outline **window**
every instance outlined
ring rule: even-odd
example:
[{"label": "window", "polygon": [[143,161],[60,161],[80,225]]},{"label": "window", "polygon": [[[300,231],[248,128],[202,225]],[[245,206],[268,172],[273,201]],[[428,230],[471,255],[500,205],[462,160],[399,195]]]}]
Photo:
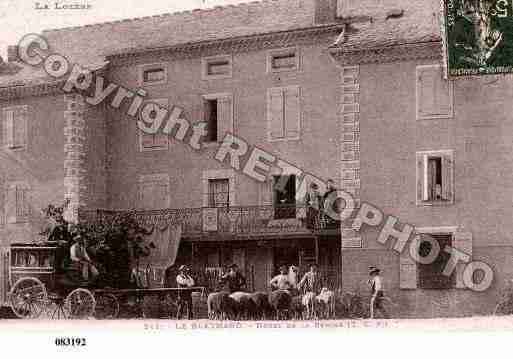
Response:
[{"label": "window", "polygon": [[7,196],[5,206],[6,209],[5,212],[7,216],[7,223],[13,223],[28,222],[30,215],[30,187],[25,183],[15,182],[17,183],[10,183],[7,187]]},{"label": "window", "polygon": [[[154,134],[146,133],[138,128],[139,137],[140,145],[140,151],[168,150],[169,146],[169,139],[168,135],[164,133],[161,128]],[[168,99],[156,99],[148,101],[167,108],[168,106]],[[154,115],[153,113],[150,113],[150,117]],[[141,108],[145,107],[143,105]]]},{"label": "window", "polygon": [[3,143],[5,148],[13,150],[25,149],[27,142],[27,128],[28,106],[15,106],[17,107],[4,108],[3,111],[2,131],[3,135]]},{"label": "window", "polygon": [[288,87],[284,87],[268,89],[267,109],[268,113],[268,141],[287,140],[297,140],[300,136],[300,88],[297,86],[292,86]]},{"label": "window", "polygon": [[297,48],[285,48],[287,49],[272,50],[268,52],[267,61],[267,71],[271,73],[273,72],[290,71],[295,71],[299,70],[299,56]]},{"label": "window", "polygon": [[204,120],[207,124],[207,134],[205,142],[222,142],[227,132],[233,133],[233,111],[232,98],[231,94],[214,94],[203,96],[203,106]]},{"label": "window", "polygon": [[[442,273],[450,258],[450,253],[445,252],[443,249],[447,246],[452,246],[452,234],[421,234],[421,238],[428,236],[439,244],[441,250],[439,254],[433,262],[429,264],[417,264],[418,276],[418,287],[422,289],[449,289],[454,287],[455,279],[454,271],[451,276],[446,276]],[[419,254],[421,257],[425,257],[429,255],[431,250],[431,243],[426,240],[421,242],[419,250]]]},{"label": "window", "polygon": [[450,204],[454,202],[454,176],[453,151],[429,151],[427,152],[417,152],[416,156],[417,160],[417,205],[446,204]]},{"label": "window", "polygon": [[400,255],[400,289],[435,289],[466,288],[463,279],[463,272],[467,262],[460,261],[453,272],[450,276],[446,276],[442,273],[450,257],[450,253],[447,253],[444,249],[448,246],[458,250],[468,255],[472,262],[472,256],[473,238],[472,233],[464,231],[455,227],[431,227],[421,228],[417,227],[416,231],[421,239],[420,244],[417,249],[420,256],[425,257],[431,252],[431,245],[430,241],[436,241],[440,248],[438,255],[433,257],[434,261],[428,264],[417,263],[410,255],[410,251],[407,247]]},{"label": "window", "polygon": [[224,169],[220,170],[207,170],[203,171],[202,181],[203,185],[203,207],[209,208],[212,207],[218,207],[235,206],[235,171],[230,169],[227,170]]},{"label": "window", "polygon": [[169,176],[166,174],[155,174],[151,175],[144,175],[140,176],[138,185],[139,189],[138,208],[147,210],[169,208],[170,194],[170,189]]},{"label": "window", "polygon": [[416,85],[417,97],[417,120],[431,119],[450,118],[453,116],[453,86],[452,82],[443,79],[441,67],[438,65],[429,65],[427,66],[418,66],[416,70],[416,75],[417,81]]},{"label": "window", "polygon": [[167,66],[164,64],[147,64],[139,66],[139,85],[151,85],[167,83]]},{"label": "window", "polygon": [[274,208],[275,206],[274,217],[275,219],[279,219],[296,218],[296,176],[291,174],[291,175],[278,176],[274,176],[274,184],[273,188],[274,194]]},{"label": "window", "polygon": [[202,78],[205,80],[213,79],[232,78],[232,57],[229,55],[225,55],[223,56],[218,56],[206,58],[202,58]]},{"label": "window", "polygon": [[209,179],[209,207],[228,207],[230,203],[229,196],[230,192],[229,185],[229,179],[227,178],[225,179]]}]

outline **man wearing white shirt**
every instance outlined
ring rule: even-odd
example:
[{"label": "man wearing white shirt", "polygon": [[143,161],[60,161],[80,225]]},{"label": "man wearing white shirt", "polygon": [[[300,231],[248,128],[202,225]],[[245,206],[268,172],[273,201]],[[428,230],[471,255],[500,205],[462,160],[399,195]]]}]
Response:
[{"label": "man wearing white shirt", "polygon": [[371,278],[369,280],[369,284],[371,287],[371,291],[372,293],[370,303],[370,318],[373,319],[375,314],[376,310],[380,311],[384,318],[388,318],[388,314],[383,305],[384,299],[384,292],[383,287],[382,280],[380,276],[380,269],[374,267],[370,267],[369,270],[370,270],[369,274]]},{"label": "man wearing white shirt", "polygon": [[272,289],[285,290],[290,290],[291,288],[291,284],[287,273],[287,269],[285,266],[281,266],[280,269],[280,274],[274,277],[270,282],[271,287]]},{"label": "man wearing white shirt", "polygon": [[[193,319],[192,304],[192,300],[191,291],[187,290],[178,290],[178,301],[179,303],[177,316],[179,320],[181,316],[183,311],[187,306],[187,319]],[[185,265],[181,265],[179,268],[179,273],[176,278],[178,288],[192,288],[195,284],[194,280],[189,274],[189,268]]]}]

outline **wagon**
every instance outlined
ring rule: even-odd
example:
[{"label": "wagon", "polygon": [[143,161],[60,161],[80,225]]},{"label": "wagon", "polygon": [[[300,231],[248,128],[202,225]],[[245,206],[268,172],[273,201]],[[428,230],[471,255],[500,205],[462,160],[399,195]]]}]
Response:
[{"label": "wagon", "polygon": [[146,316],[143,303],[147,297],[157,297],[160,303],[165,302],[178,311],[181,303],[171,299],[173,295],[186,291],[204,293],[204,287],[180,288],[111,288],[100,285],[101,281],[89,282],[82,279],[67,268],[62,268],[62,259],[69,253],[68,248],[50,243],[25,245],[21,244],[11,246],[10,280],[14,282],[9,293],[9,300],[13,313],[19,318],[38,318],[44,313],[51,319],[84,319],[95,318],[99,319],[116,318],[120,311],[120,304],[128,298],[134,298],[137,312],[142,317]]}]

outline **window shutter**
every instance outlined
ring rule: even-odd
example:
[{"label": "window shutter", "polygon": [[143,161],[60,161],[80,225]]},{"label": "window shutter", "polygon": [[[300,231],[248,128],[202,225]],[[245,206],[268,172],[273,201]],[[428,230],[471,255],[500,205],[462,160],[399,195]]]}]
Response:
[{"label": "window shutter", "polygon": [[0,176],[0,227],[2,227],[6,222],[6,215],[7,197],[6,199],[7,194],[7,190],[6,188],[4,179]]},{"label": "window shutter", "polygon": [[162,209],[170,207],[169,206],[169,188],[168,184],[162,181],[163,182],[157,182],[153,183],[153,198],[154,208],[158,209]]},{"label": "window shutter", "polygon": [[13,125],[14,129],[13,130],[13,141],[14,147],[18,148],[26,146],[27,128],[27,110],[25,106],[16,110],[14,114]]},{"label": "window shutter", "polygon": [[425,160],[427,168],[427,180],[426,184],[427,192],[427,199],[432,200],[436,199],[436,188],[435,190],[436,182],[436,174],[437,176],[436,167],[436,163],[433,161],[429,161],[426,157]]},{"label": "window shutter", "polygon": [[430,199],[429,196],[430,190],[432,190],[432,187],[429,187],[429,181],[428,160],[428,155],[422,155],[422,166],[421,170],[422,192],[422,197],[421,197],[423,201],[427,201]]},{"label": "window shutter", "polygon": [[14,146],[14,111],[12,110],[4,110],[4,125],[3,130],[4,134],[3,139],[4,137],[4,143],[7,148],[13,148]]},{"label": "window shutter", "polygon": [[410,256],[408,250],[401,252],[399,260],[400,260],[400,289],[417,289],[417,265],[414,260]]},{"label": "window shutter", "polygon": [[451,201],[452,203],[453,197],[453,160],[451,155],[447,154],[442,156],[442,198],[447,201]]},{"label": "window shutter", "polygon": [[266,179],[266,181],[259,184],[259,203],[264,206],[272,206],[273,204],[273,183],[272,179]]},{"label": "window shutter", "polygon": [[16,212],[17,208],[16,203],[16,186],[14,185],[9,185],[7,188],[6,192],[6,196],[5,211],[7,219],[7,223],[16,223],[17,218],[16,217]]},{"label": "window shutter", "polygon": [[[168,147],[169,139],[168,135],[164,133],[160,128],[157,133],[153,134],[149,134],[142,131],[138,129],[140,136],[141,146],[141,150],[150,149],[167,149]],[[169,99],[152,99],[151,102],[155,103],[164,107],[168,109]]]},{"label": "window shutter", "polygon": [[416,156],[417,170],[417,201],[422,201],[424,197],[424,156],[421,154],[417,154]]},{"label": "window shutter", "polygon": [[[454,235],[454,239],[453,248],[463,252],[470,256],[470,259],[472,259],[472,250],[473,244],[472,233],[470,232],[457,231]],[[463,277],[463,272],[465,268],[466,264],[460,261],[457,265],[456,270],[456,288],[465,288]]]},{"label": "window shutter", "polygon": [[150,202],[151,194],[151,186],[149,183],[141,182],[139,184],[139,202],[138,207],[142,209],[150,209],[151,207],[151,200]]},{"label": "window shutter", "polygon": [[289,87],[285,89],[285,137],[290,138],[298,138],[300,134],[300,89],[297,85],[293,87]]},{"label": "window shutter", "polygon": [[284,137],[284,101],[283,90],[279,88],[268,89],[268,125],[269,137],[271,140],[280,139]]},{"label": "window shutter", "polygon": [[222,142],[227,132],[233,132],[233,118],[232,109],[233,109],[231,96],[226,96],[218,98],[217,106],[218,106],[217,110],[218,114],[217,133],[217,138],[218,142]]},{"label": "window shutter", "polygon": [[417,92],[418,118],[435,118],[452,117],[452,102],[451,83],[443,79],[440,66],[422,66],[417,68]]},{"label": "window shutter", "polygon": [[16,221],[27,219],[29,215],[29,206],[28,189],[22,186],[16,186],[15,189],[16,212]]}]

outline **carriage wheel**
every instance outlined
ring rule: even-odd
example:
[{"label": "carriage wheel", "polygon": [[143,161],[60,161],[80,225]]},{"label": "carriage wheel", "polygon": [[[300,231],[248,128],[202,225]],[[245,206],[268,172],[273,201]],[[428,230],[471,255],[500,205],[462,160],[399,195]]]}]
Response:
[{"label": "carriage wheel", "polygon": [[94,317],[97,319],[113,319],[118,317],[120,307],[119,302],[113,294],[108,293],[106,294],[97,295],[96,304],[94,312]]},{"label": "carriage wheel", "polygon": [[39,279],[32,277],[27,277],[21,278],[13,285],[9,295],[10,304],[13,312],[19,318],[36,318],[40,316],[47,300],[47,294],[45,286]]},{"label": "carriage wheel", "polygon": [[508,301],[504,301],[497,304],[493,313],[493,315],[498,316],[505,315],[509,315],[513,313],[512,306],[510,302]]},{"label": "carriage wheel", "polygon": [[96,303],[95,299],[93,295],[88,289],[79,288],[74,290],[66,297],[65,306],[66,309],[69,314],[69,319],[87,319],[93,316],[95,309]]}]

